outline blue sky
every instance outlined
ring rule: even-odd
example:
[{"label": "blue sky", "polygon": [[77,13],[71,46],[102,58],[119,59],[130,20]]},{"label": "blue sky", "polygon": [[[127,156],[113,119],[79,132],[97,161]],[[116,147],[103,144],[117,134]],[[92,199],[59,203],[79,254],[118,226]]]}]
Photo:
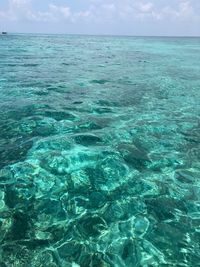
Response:
[{"label": "blue sky", "polygon": [[200,0],[111,0],[0,0],[0,31],[5,30],[12,32],[53,33],[102,34],[137,35],[169,35],[200,36]]}]

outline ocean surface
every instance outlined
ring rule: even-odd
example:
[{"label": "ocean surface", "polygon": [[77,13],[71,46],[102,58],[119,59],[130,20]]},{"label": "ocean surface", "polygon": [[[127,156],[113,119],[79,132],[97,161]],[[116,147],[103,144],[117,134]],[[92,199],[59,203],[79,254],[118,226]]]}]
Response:
[{"label": "ocean surface", "polygon": [[200,38],[179,38],[52,35],[9,35],[0,37],[0,267],[175,267],[200,267]]}]

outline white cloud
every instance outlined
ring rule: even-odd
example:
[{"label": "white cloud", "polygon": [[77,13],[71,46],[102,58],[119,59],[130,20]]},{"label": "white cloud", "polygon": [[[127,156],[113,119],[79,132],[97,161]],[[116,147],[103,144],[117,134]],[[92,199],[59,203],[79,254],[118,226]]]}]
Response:
[{"label": "white cloud", "polygon": [[153,3],[149,2],[147,3],[140,3],[140,9],[141,11],[147,13],[145,12],[150,12],[153,8],[154,7]]},{"label": "white cloud", "polygon": [[183,0],[179,0],[179,2],[176,9],[175,9],[170,6],[169,5],[162,8],[157,14],[159,13],[159,19],[164,20],[172,20],[181,22],[184,21],[191,21],[200,20],[200,15],[197,10],[197,12],[196,12],[194,7],[192,6],[191,1]]},{"label": "white cloud", "polygon": [[26,18],[26,15],[29,13],[31,0],[9,0],[8,2],[9,6],[7,10],[3,11],[0,11],[0,18],[6,19],[6,20],[10,21],[14,21]]},{"label": "white cloud", "polygon": [[53,15],[57,17],[69,18],[71,16],[71,12],[69,7],[67,6],[57,6],[53,4],[50,4],[49,7],[49,12]]},{"label": "white cloud", "polygon": [[9,6],[7,10],[5,11],[0,11],[0,18],[3,18],[11,21],[15,20],[16,21],[22,20],[33,21],[41,21],[45,22],[50,21],[58,21],[62,19],[69,19],[71,15],[70,7],[66,6],[60,6],[53,4],[49,4],[49,5],[46,11],[40,11],[34,10],[32,3],[34,1],[30,0],[9,0]]},{"label": "white cloud", "polygon": [[195,12],[192,6],[190,1],[181,1],[179,5],[179,11],[177,15],[179,16],[177,17],[186,18],[192,18],[190,17],[195,16]]},{"label": "white cloud", "polygon": [[94,22],[118,21],[143,21],[150,20],[154,21],[159,20],[175,20],[179,21],[199,19],[200,21],[200,12],[196,11],[194,6],[195,0],[176,0],[176,8],[172,7],[168,2],[165,6],[158,8],[154,3],[154,1],[140,0],[92,0],[89,1],[89,7],[85,10],[76,11],[71,10],[69,6],[65,5],[58,5],[50,3],[47,7],[45,11],[35,10],[33,7],[34,0],[9,0],[9,8],[5,11],[0,11],[0,18],[11,20],[18,20],[41,21],[45,22],[60,21],[66,21],[75,23],[82,20]]},{"label": "white cloud", "polygon": [[150,20],[148,19],[157,20],[167,19],[170,17],[174,19],[181,19],[192,18],[194,15],[193,9],[190,1],[182,0],[177,2],[176,9],[172,8],[170,5],[166,5],[161,8],[157,8],[153,1],[151,2],[135,0],[110,0],[106,1],[100,0],[91,0],[91,4],[90,13],[93,14],[96,19],[100,18],[102,19],[112,18],[116,20],[122,19],[123,20]]},{"label": "white cloud", "polygon": [[20,7],[21,6],[27,5],[29,2],[30,4],[30,0],[9,0],[9,4],[12,5]]}]

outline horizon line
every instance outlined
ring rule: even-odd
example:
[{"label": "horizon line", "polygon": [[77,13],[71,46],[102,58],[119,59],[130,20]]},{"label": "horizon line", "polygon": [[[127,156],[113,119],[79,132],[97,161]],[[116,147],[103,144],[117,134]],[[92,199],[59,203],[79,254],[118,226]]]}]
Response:
[{"label": "horizon line", "polygon": [[200,38],[200,35],[139,35],[121,34],[98,34],[80,33],[50,33],[28,32],[7,32],[8,36],[10,34],[15,34],[24,35],[28,34],[33,35],[67,35],[84,36],[89,36],[110,37],[108,36],[113,37],[154,37],[159,38],[157,37],[175,38]]}]

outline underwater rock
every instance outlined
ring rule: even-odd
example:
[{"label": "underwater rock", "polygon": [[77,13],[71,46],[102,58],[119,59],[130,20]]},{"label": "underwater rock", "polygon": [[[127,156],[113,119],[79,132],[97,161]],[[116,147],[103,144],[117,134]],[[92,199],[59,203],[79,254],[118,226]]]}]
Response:
[{"label": "underwater rock", "polygon": [[136,217],[134,216],[130,217],[126,220],[122,220],[118,222],[120,232],[125,236],[131,238],[140,238],[144,236],[146,234],[150,224],[147,218],[143,217],[143,215],[140,215]]},{"label": "underwater rock", "polygon": [[112,253],[112,251],[110,252],[106,252],[105,257],[106,261],[108,262],[110,267],[119,266],[126,267],[126,266],[122,259],[120,255],[116,253],[117,254]]},{"label": "underwater rock", "polygon": [[123,143],[118,145],[118,149],[125,161],[126,162],[130,165],[139,170],[143,170],[146,166],[148,162],[150,162],[147,151],[142,148],[143,147],[138,147],[133,144],[125,143]]},{"label": "underwater rock", "polygon": [[118,222],[118,226],[120,235],[127,238],[135,238],[134,229],[134,217],[129,217],[131,218],[121,220]]},{"label": "underwater rock", "polygon": [[7,141],[12,139],[13,140],[18,138],[19,137],[20,121],[21,118],[18,119],[20,120],[13,119],[8,116],[5,116],[5,118],[0,117],[0,139],[1,145],[4,139],[7,143]]},{"label": "underwater rock", "polygon": [[83,147],[76,147],[75,145],[74,149],[71,150],[70,153],[64,153],[64,154],[69,161],[69,170],[68,168],[69,173],[80,170],[86,171],[86,175],[89,175],[87,169],[93,166],[95,167],[99,159],[102,158],[102,154],[95,150],[89,148]]},{"label": "underwater rock", "polygon": [[49,151],[43,154],[40,162],[40,166],[51,173],[55,175],[63,175],[68,173],[69,162],[67,157],[60,153],[62,152],[59,151]]},{"label": "underwater rock", "polygon": [[79,144],[86,146],[97,145],[101,144],[102,143],[102,139],[100,137],[90,134],[80,134],[82,135],[78,135],[74,137],[76,143]]},{"label": "underwater rock", "polygon": [[105,206],[103,205],[107,202],[107,198],[106,195],[100,192],[97,192],[93,191],[89,196],[89,203],[88,207],[93,208],[99,208],[103,206]]},{"label": "underwater rock", "polygon": [[13,221],[12,216],[13,215],[9,212],[7,212],[7,214],[3,216],[4,215],[0,214],[0,240],[1,244],[3,244],[3,240],[7,240],[7,235],[8,237],[11,231]]},{"label": "underwater rock", "polygon": [[109,80],[101,79],[99,80],[91,80],[90,82],[95,84],[99,84],[102,85],[109,82]]},{"label": "underwater rock", "polygon": [[180,182],[184,184],[187,183],[185,184],[190,184],[194,183],[197,178],[199,174],[191,171],[189,170],[179,169],[181,170],[176,170],[175,175],[175,179],[176,179]]},{"label": "underwater rock", "polygon": [[83,104],[83,101],[74,101],[73,103],[74,105],[78,105]]},{"label": "underwater rock", "polygon": [[139,200],[137,196],[136,198],[130,196],[123,199],[123,195],[120,200],[117,201],[117,202],[121,207],[123,211],[124,215],[124,218],[122,219],[127,219],[127,220],[133,217],[134,216],[141,214],[144,214],[146,211],[146,207],[144,203],[139,197]]},{"label": "underwater rock", "polygon": [[18,204],[18,200],[19,200],[18,194],[14,187],[10,186],[6,186],[5,191],[5,201],[6,205],[10,208],[14,208],[16,204],[17,205]]},{"label": "underwater rock", "polygon": [[34,92],[33,93],[39,96],[45,96],[49,94],[49,91],[46,89],[41,89],[43,90],[39,89],[38,90],[34,90]]},{"label": "underwater rock", "polygon": [[6,167],[2,169],[0,169],[0,186],[8,185],[11,184],[15,183],[16,180],[12,171],[10,168],[6,168]]},{"label": "underwater rock", "polygon": [[103,106],[107,106],[105,107],[110,106],[115,106],[115,102],[113,100],[112,102],[104,99],[100,99],[102,100],[98,100],[97,103],[96,101],[97,105]]},{"label": "underwater rock", "polygon": [[115,266],[115,265],[117,261],[118,263],[117,267],[118,266],[130,266],[139,267],[140,265],[141,260],[142,256],[140,247],[137,241],[131,238],[121,238],[117,240],[116,240],[110,245],[108,250],[106,254],[108,255],[108,258],[110,258],[110,261],[115,263],[115,264],[114,264],[110,266]]},{"label": "underwater rock", "polygon": [[27,152],[29,151],[33,144],[33,141],[31,140],[23,140],[20,138],[16,140],[10,140],[8,144],[4,146],[2,150],[0,150],[0,168],[4,167],[4,166],[12,164],[17,162],[22,161],[26,158]]},{"label": "underwater rock", "polygon": [[[74,197],[69,200],[65,208],[67,210],[68,214],[73,216],[76,215],[80,215],[84,214],[87,210],[88,204],[88,199],[82,196],[76,196],[78,197]],[[82,193],[85,194],[85,192]]]},{"label": "underwater rock", "polygon": [[195,144],[196,142],[197,146],[200,142],[200,140],[199,127],[195,128],[188,130],[187,128],[187,131],[181,131],[181,133],[184,137],[185,140],[190,143],[194,143]]},{"label": "underwater rock", "polygon": [[[62,216],[58,213],[53,213],[49,214],[41,212],[36,208],[37,212],[38,212],[37,217],[34,221],[34,225],[33,229],[37,229],[35,233],[37,237],[37,242],[39,246],[39,241],[44,243],[44,245],[49,243],[49,241],[53,242],[57,242],[61,240],[65,234],[66,233],[66,229],[68,226],[69,222],[66,218],[66,216]],[[45,237],[42,240],[41,236]]]},{"label": "underwater rock", "polygon": [[[191,231],[190,226],[189,228],[187,223],[187,225],[183,224],[182,228],[181,226],[180,228],[178,224],[172,222],[166,223],[162,222],[158,222],[154,227],[152,233],[149,233],[148,238],[148,239],[152,238],[152,243],[159,247],[169,256],[172,254],[172,251],[176,250],[176,254],[178,257],[178,251],[180,251],[180,247],[185,245],[186,246],[187,246],[187,242],[186,233],[188,233],[188,237]],[[167,246],[169,251],[165,251],[167,248]],[[171,249],[171,254],[170,252]]]},{"label": "underwater rock", "polygon": [[87,253],[89,254],[86,253],[82,255],[81,256],[78,262],[78,265],[79,263],[81,267],[85,267],[89,266],[94,267],[111,267],[111,266],[107,261],[106,263],[105,256],[104,254],[99,252],[94,252],[96,253],[89,253],[91,254]]},{"label": "underwater rock", "polygon": [[106,210],[104,214],[104,219],[108,222],[113,222],[118,221],[124,217],[125,216],[125,212],[121,204],[120,206],[120,203],[111,203]]},{"label": "underwater rock", "polygon": [[84,245],[79,243],[76,241],[70,241],[63,244],[59,247],[57,249],[58,253],[60,257],[66,260],[75,261],[80,257],[80,253],[81,255],[85,250],[85,249]]},{"label": "underwater rock", "polygon": [[34,184],[30,181],[26,181],[22,179],[17,179],[17,184],[15,185],[6,185],[5,190],[5,201],[6,205],[10,208],[19,207],[24,207],[28,209],[32,203],[33,200],[35,195],[35,189]]},{"label": "underwater rock", "polygon": [[127,267],[128,266],[136,266],[134,267],[140,266],[140,262],[141,254],[139,247],[135,240],[131,239],[126,239],[128,240],[125,240],[123,247],[122,255],[121,256]]},{"label": "underwater rock", "polygon": [[70,175],[70,173],[83,169],[83,170],[87,167],[85,166],[90,166],[96,164],[96,163],[99,158],[101,154],[97,151],[84,147],[81,147],[74,145],[70,150],[66,148],[67,149],[61,148],[56,150],[42,149],[37,149],[36,145],[29,154],[31,158],[31,160],[35,160],[35,157],[40,163],[40,167],[44,169],[54,175],[58,177],[60,175]]},{"label": "underwater rock", "polygon": [[41,213],[49,215],[55,215],[53,216],[59,220],[66,219],[66,215],[63,209],[61,201],[59,201],[55,199],[47,198],[43,197],[43,198],[39,200],[38,198],[37,203],[38,204],[34,206],[41,212],[39,213]]},{"label": "underwater rock", "polygon": [[[34,179],[35,191],[35,197],[36,199],[49,195],[50,190],[51,191],[56,194],[56,191],[58,195],[63,189],[63,184],[59,178],[60,178],[52,174],[44,169],[38,167],[35,175],[36,179]],[[60,188],[58,188],[57,184],[59,181]],[[53,188],[58,190],[52,191]],[[39,178],[39,179],[36,178],[40,177]],[[65,186],[66,188],[66,183]]]},{"label": "underwater rock", "polygon": [[[141,246],[143,247],[143,253],[146,257],[146,260],[143,256],[141,263],[147,264],[150,259],[151,265],[149,266],[157,266],[155,267],[166,265],[165,255],[161,249],[159,249],[152,244],[152,243],[145,239],[143,239],[142,242]],[[154,238],[155,237],[151,238],[154,239]]]},{"label": "underwater rock", "polygon": [[5,209],[6,211],[6,208],[4,199],[5,195],[4,191],[0,191],[0,212],[4,211]]},{"label": "underwater rock", "polygon": [[107,229],[107,225],[103,218],[102,218],[98,215],[84,215],[77,223],[77,229],[79,230],[80,234],[84,236],[85,237],[96,237],[100,235]]},{"label": "underwater rock", "polygon": [[97,107],[99,108],[94,108],[93,111],[94,113],[101,114],[111,113],[114,111],[110,108],[106,107]]},{"label": "underwater rock", "polygon": [[71,133],[75,133],[76,131],[76,127],[75,123],[70,121],[67,121],[63,120],[65,121],[60,121],[56,123],[58,133],[62,139],[61,134],[66,136],[65,137],[66,139],[67,135],[65,134]]},{"label": "underwater rock", "polygon": [[[43,231],[38,231],[35,233],[38,240],[42,240],[49,244],[50,243],[56,243],[63,239],[67,231],[66,230],[66,226],[65,221],[54,222],[54,221],[50,219],[50,223],[47,225],[41,230]],[[45,224],[45,217],[43,217],[44,222]],[[42,227],[39,226],[39,223],[38,225],[41,229]],[[47,219],[49,219],[48,216]]]},{"label": "underwater rock", "polygon": [[2,257],[4,262],[8,266],[12,266],[16,264],[16,262],[18,266],[29,266],[30,264],[30,260],[33,255],[32,256],[32,251],[27,248],[26,246],[22,246],[18,244],[16,243],[18,242],[10,242],[7,244],[3,244],[3,253]]},{"label": "underwater rock", "polygon": [[[48,267],[58,267],[59,265],[59,263],[56,258],[55,253],[54,251],[49,249],[45,250],[41,249],[42,250],[28,251],[30,255],[29,256],[29,261],[25,263],[27,264],[26,266],[33,266]],[[25,264],[24,266],[25,267]]]},{"label": "underwater rock", "polygon": [[165,197],[160,197],[158,198],[150,198],[145,200],[145,204],[147,205],[148,214],[151,215],[155,216],[156,219],[161,221],[164,220],[170,220],[175,218],[176,209],[177,210],[179,210],[183,212],[183,213],[187,213],[187,210],[185,206],[184,202],[181,201],[173,198]]},{"label": "underwater rock", "polygon": [[20,134],[23,136],[27,136],[31,137],[38,136],[50,136],[57,133],[56,124],[56,120],[55,120],[51,118],[39,116],[34,116],[36,117],[31,117],[23,119],[20,123],[19,128]]},{"label": "underwater rock", "polygon": [[50,122],[52,123],[48,122],[49,123],[41,121],[43,122],[40,122],[40,123],[36,125],[35,129],[33,129],[32,134],[34,136],[42,136],[42,137],[54,135],[58,132],[56,127],[55,122]]},{"label": "underwater rock", "polygon": [[80,193],[83,192],[88,191],[91,186],[89,178],[87,174],[84,170],[85,169],[80,169],[82,170],[73,171],[70,175],[71,180],[72,184],[72,189],[75,190]]},{"label": "underwater rock", "polygon": [[149,181],[144,181],[146,180],[141,179],[141,177],[137,175],[138,176],[132,177],[130,178],[128,182],[124,187],[124,191],[129,195],[135,196],[144,195],[142,196],[149,195],[156,195],[157,193],[157,188],[156,184],[152,183],[151,185]]},{"label": "underwater rock", "polygon": [[36,240],[41,241],[39,240],[43,241],[47,241],[47,243],[53,240],[52,234],[49,232],[41,231],[37,229],[34,231]]},{"label": "underwater rock", "polygon": [[113,120],[115,120],[115,118],[113,118],[110,116],[104,116],[106,117],[102,116],[95,116],[94,118],[93,116],[93,121],[103,129],[103,128],[108,127],[110,126]]},{"label": "underwater rock", "polygon": [[35,175],[37,172],[37,170],[38,166],[34,164],[35,163],[27,160],[15,164],[9,167],[14,174],[15,179],[18,180],[24,180],[24,182],[28,184],[33,182],[34,180]]},{"label": "underwater rock", "polygon": [[19,210],[15,212],[14,211],[13,218],[13,222],[10,234],[9,235],[8,239],[15,240],[25,239],[26,237],[27,232],[29,228],[29,222],[30,220],[29,215]]},{"label": "underwater rock", "polygon": [[29,175],[30,174],[27,174],[23,173],[24,169],[19,167],[19,169],[16,164],[15,169],[13,166],[13,171],[19,170],[18,171],[18,172],[15,176],[15,183],[7,184],[5,186],[5,202],[6,204],[9,208],[20,207],[28,209],[32,204],[32,202],[35,196],[35,186],[33,181]]},{"label": "underwater rock", "polygon": [[88,121],[80,123],[79,123],[76,128],[75,131],[77,132],[81,132],[85,130],[89,131],[94,130],[98,130],[102,129],[102,126],[99,124],[93,121]]},{"label": "underwater rock", "polygon": [[87,170],[89,174],[91,183],[96,189],[96,190],[109,191],[115,190],[117,188],[123,184],[126,180],[128,172],[128,168],[121,160],[121,158],[115,155],[111,155],[106,157],[105,158],[105,159],[99,161],[94,169],[88,168]]},{"label": "underwater rock", "polygon": [[52,151],[50,150],[59,151],[66,151],[70,149],[71,149],[72,143],[73,143],[71,139],[69,137],[63,136],[58,136],[60,137],[55,136],[50,138],[45,138],[40,140],[36,142],[33,148],[33,153],[39,151],[37,152],[41,151],[44,152],[45,150]]},{"label": "underwater rock", "polygon": [[150,224],[147,218],[143,217],[136,217],[134,221],[134,230],[135,236],[137,236],[141,237],[145,235],[146,234],[149,227],[149,223]]},{"label": "underwater rock", "polygon": [[75,121],[77,119],[76,116],[71,113],[69,113],[62,111],[45,111],[45,114],[43,114],[47,117],[55,119],[57,121],[66,120]]},{"label": "underwater rock", "polygon": [[[148,169],[152,170],[153,171],[162,171],[162,169],[167,168],[171,168],[175,169],[181,166],[182,164],[182,162],[175,158],[170,158],[172,157],[162,155],[162,158],[160,155],[156,155],[148,165]],[[151,156],[153,157],[153,155]]]}]

